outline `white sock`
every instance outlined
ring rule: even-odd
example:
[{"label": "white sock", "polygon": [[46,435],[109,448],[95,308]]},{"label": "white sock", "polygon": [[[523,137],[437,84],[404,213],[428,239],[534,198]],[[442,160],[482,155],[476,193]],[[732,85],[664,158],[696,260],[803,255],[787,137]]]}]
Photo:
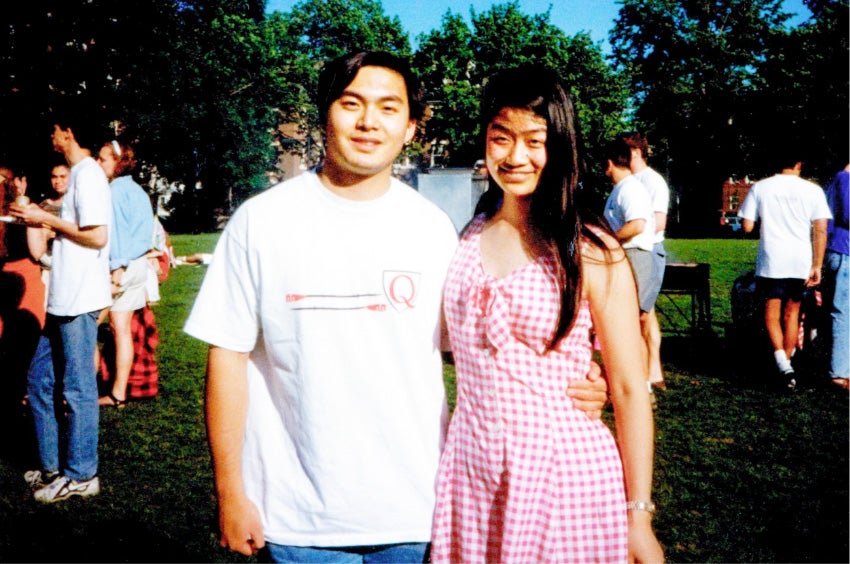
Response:
[{"label": "white sock", "polygon": [[775,360],[780,372],[785,372],[793,369],[791,364],[784,350],[775,350],[774,353]]}]

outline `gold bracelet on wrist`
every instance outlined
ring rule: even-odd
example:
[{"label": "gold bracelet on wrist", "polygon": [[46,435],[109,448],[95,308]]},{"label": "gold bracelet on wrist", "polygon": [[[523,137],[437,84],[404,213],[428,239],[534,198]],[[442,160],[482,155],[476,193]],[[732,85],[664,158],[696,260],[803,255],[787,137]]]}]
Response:
[{"label": "gold bracelet on wrist", "polygon": [[656,507],[653,502],[639,501],[629,501],[626,505],[627,510],[644,511],[651,513],[655,513]]}]

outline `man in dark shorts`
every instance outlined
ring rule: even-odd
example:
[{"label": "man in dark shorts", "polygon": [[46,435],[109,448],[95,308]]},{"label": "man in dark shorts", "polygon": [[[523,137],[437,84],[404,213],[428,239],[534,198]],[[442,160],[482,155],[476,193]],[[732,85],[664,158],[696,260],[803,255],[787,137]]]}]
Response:
[{"label": "man in dark shorts", "polygon": [[786,147],[778,155],[780,173],[756,183],[748,193],[739,212],[746,233],[754,231],[756,221],[760,219],[760,236],[756,272],[758,294],[765,302],[764,317],[767,330],[773,348],[776,365],[788,388],[796,387],[795,373],[790,361],[797,345],[800,307],[804,286],[819,286],[826,243],[827,222],[831,215],[823,190],[817,185],[800,178],[802,163],[800,158]]}]

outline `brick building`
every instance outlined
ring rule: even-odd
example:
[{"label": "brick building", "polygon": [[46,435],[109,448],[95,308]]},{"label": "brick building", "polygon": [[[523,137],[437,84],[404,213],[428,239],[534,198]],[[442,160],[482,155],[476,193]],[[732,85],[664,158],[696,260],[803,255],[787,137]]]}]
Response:
[{"label": "brick building", "polygon": [[738,209],[743,202],[752,184],[747,176],[742,180],[737,180],[730,178],[725,181],[722,187],[722,197],[720,209],[721,214],[724,212],[733,212],[737,213]]}]

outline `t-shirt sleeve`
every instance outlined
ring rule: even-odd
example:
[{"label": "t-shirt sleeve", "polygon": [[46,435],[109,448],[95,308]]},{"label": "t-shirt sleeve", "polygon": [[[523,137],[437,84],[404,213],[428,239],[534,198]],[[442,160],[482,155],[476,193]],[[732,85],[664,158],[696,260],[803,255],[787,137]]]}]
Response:
[{"label": "t-shirt sleeve", "polygon": [[654,214],[651,204],[649,194],[640,184],[635,183],[635,185],[621,191],[621,197],[620,201],[624,223],[639,219],[650,220]]},{"label": "t-shirt sleeve", "polygon": [[80,228],[95,226],[110,225],[112,216],[112,205],[110,188],[105,176],[96,164],[97,170],[90,167],[80,170],[77,179],[77,186],[75,203],[77,210],[78,224]]},{"label": "t-shirt sleeve", "polygon": [[649,191],[652,196],[652,201],[651,203],[653,212],[667,214],[669,207],[669,188],[666,182],[662,176],[658,174],[655,174],[648,177],[648,181],[651,185]]},{"label": "t-shirt sleeve", "polygon": [[826,198],[826,195],[820,187],[816,187],[814,190],[815,205],[813,209],[813,213],[811,219],[813,221],[820,219],[832,219],[833,216]]},{"label": "t-shirt sleeve", "polygon": [[244,214],[236,213],[223,233],[217,245],[200,290],[189,317],[184,326],[184,331],[190,335],[212,345],[239,352],[249,352],[254,349],[259,332],[258,293],[250,261],[249,251],[245,243],[248,222]]},{"label": "t-shirt sleeve", "polygon": [[752,221],[756,221],[757,217],[756,188],[752,187],[747,194],[739,210],[738,215],[740,218]]}]

